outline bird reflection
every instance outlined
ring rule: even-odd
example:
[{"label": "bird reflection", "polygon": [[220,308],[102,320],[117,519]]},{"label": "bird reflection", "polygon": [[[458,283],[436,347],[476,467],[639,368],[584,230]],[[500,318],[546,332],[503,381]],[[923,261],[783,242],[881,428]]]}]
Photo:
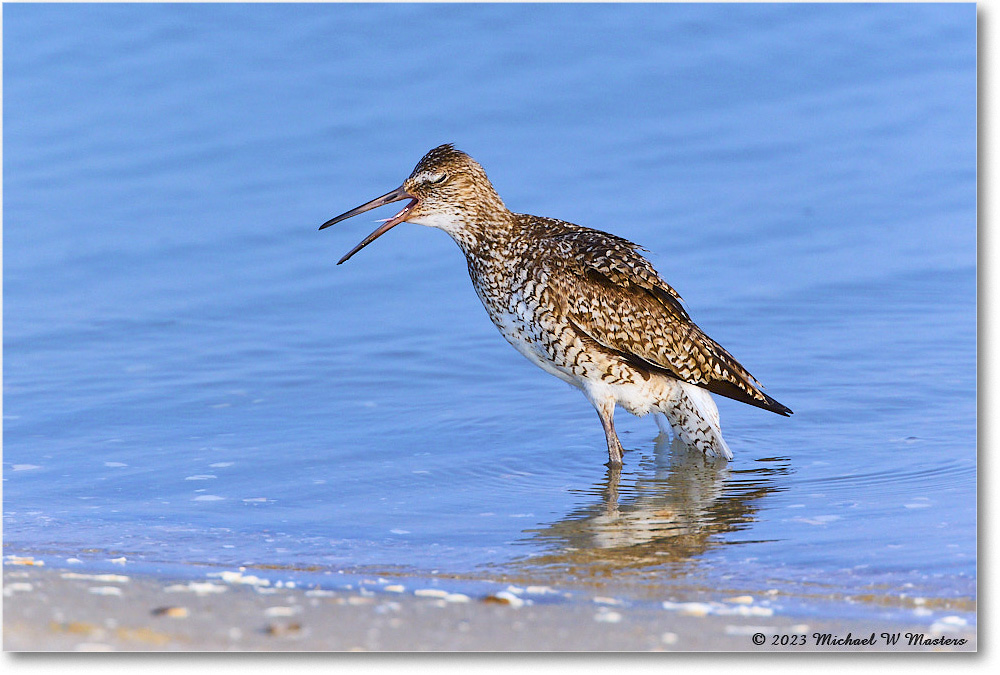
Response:
[{"label": "bird reflection", "polygon": [[[677,439],[672,442],[662,435],[657,439],[654,456],[641,461],[637,470],[624,476],[619,468],[609,468],[604,480],[585,492],[598,498],[555,523],[529,531],[532,545],[540,545],[544,552],[522,561],[528,567],[558,566],[562,571],[584,576],[601,576],[692,560],[727,541],[721,535],[751,528],[761,497],[785,489],[774,479],[790,471],[784,458],[761,459],[758,466],[743,470],[734,469],[723,459],[713,459],[693,450]],[[683,566],[675,566],[675,572],[683,574]]]}]

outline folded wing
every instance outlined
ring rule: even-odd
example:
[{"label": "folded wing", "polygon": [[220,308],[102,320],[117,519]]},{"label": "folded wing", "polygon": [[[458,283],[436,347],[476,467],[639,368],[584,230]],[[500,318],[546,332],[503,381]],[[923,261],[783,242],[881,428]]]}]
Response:
[{"label": "folded wing", "polygon": [[616,353],[642,372],[662,372],[717,394],[783,415],[790,415],[792,411],[761,391],[761,385],[731,354],[704,333],[690,318],[677,292],[661,279],[650,263],[640,254],[638,246],[622,238],[595,230],[582,229],[556,234],[539,241],[540,253],[550,265],[559,265],[564,273],[551,275],[550,284],[577,330],[589,339]]}]

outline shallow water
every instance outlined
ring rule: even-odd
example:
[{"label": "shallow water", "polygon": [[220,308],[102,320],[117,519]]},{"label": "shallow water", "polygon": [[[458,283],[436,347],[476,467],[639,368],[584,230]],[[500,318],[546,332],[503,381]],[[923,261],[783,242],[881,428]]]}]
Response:
[{"label": "shallow water", "polygon": [[[778,590],[798,612],[850,615],[914,609],[904,598],[925,597],[952,613],[973,607],[976,594],[976,62],[974,5],[706,6],[7,5],[4,10],[4,539],[7,553],[35,553],[55,565],[72,556],[97,565],[123,555],[139,570],[248,566],[328,584],[332,574],[373,574],[596,587],[637,598],[663,599],[688,589]],[[797,414],[787,419],[726,400],[718,402],[734,462],[710,464],[661,439],[652,420],[617,414],[627,453],[621,476],[609,475],[598,417],[579,393],[530,365],[501,340],[477,301],[457,247],[439,232],[404,224],[339,268],[335,261],[373,228],[365,216],[317,233],[325,219],[397,186],[427,148],[451,141],[481,161],[510,208],[606,229],[640,243],[698,321]]]}]

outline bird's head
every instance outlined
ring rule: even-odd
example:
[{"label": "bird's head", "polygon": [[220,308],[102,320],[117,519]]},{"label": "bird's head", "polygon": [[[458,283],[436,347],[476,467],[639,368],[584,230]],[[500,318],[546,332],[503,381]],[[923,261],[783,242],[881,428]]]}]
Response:
[{"label": "bird's head", "polygon": [[398,201],[409,200],[402,210],[387,220],[340,260],[339,265],[397,224],[406,222],[438,228],[447,232],[461,245],[475,241],[482,230],[491,226],[491,221],[509,213],[480,165],[468,155],[447,144],[432,149],[418,163],[410,175],[399,188],[327,221],[318,229],[323,229],[366,211]]}]

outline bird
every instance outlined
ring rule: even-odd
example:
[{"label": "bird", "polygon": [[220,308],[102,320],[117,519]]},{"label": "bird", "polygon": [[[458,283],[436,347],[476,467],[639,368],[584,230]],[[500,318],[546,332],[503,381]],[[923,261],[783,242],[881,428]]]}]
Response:
[{"label": "bird", "polygon": [[616,405],[639,417],[653,412],[662,432],[671,430],[680,441],[710,458],[732,459],[732,452],[723,437],[713,393],[788,417],[793,411],[762,391],[762,386],[735,358],[693,322],[679,294],[657,272],[637,244],[616,235],[553,218],[510,212],[478,162],[449,143],[434,148],[425,154],[400,187],[322,223],[320,230],[375,208],[408,199],[401,210],[378,227],[339,260],[338,266],[403,221],[439,229],[450,235],[464,253],[475,291],[501,335],[530,362],[580,390],[596,410],[606,437],[609,468],[622,467],[624,450],[613,425]]}]

